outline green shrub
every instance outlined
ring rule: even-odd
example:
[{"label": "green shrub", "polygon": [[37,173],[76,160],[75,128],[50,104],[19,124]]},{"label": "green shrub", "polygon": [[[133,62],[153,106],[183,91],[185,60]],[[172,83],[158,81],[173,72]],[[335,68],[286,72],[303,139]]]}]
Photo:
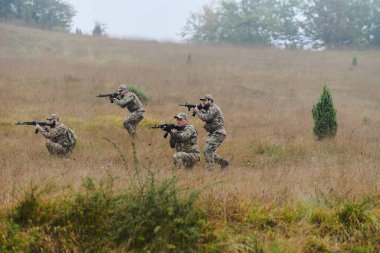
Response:
[{"label": "green shrub", "polygon": [[335,137],[337,130],[338,125],[337,124],[336,115],[336,111],[333,104],[329,89],[324,85],[323,91],[317,103],[313,107],[312,112],[314,123],[313,131],[318,140],[319,139]]},{"label": "green shrub", "polygon": [[371,199],[367,199],[359,203],[357,203],[350,200],[347,200],[342,204],[337,212],[338,219],[342,226],[347,230],[357,230],[363,232],[363,233],[368,232],[373,232],[373,229],[375,229],[373,217],[368,212]]},{"label": "green shrub", "polygon": [[102,181],[97,185],[96,185],[91,178],[85,178],[82,183],[84,190],[83,194],[80,192],[67,204],[65,214],[61,214],[65,226],[71,228],[78,241],[78,245],[81,251],[94,251],[105,246],[110,240],[108,233],[112,229],[111,225],[114,214],[114,210],[113,207],[115,199],[111,190],[113,182],[106,184]]},{"label": "green shrub", "polygon": [[28,248],[30,237],[26,234],[21,232],[21,230],[19,226],[11,221],[7,221],[5,222],[1,222],[0,225],[0,252],[4,253],[21,252],[26,252]]},{"label": "green shrub", "polygon": [[195,205],[198,196],[197,192],[179,194],[175,178],[158,183],[153,175],[138,186],[134,185],[125,193],[116,193],[112,190],[113,180],[95,184],[91,178],[84,179],[81,192],[53,200],[45,200],[40,198],[41,192],[37,193],[36,187],[32,188],[16,206],[8,216],[4,223],[0,218],[0,252],[55,252],[108,252],[114,250],[124,252],[218,252],[219,248],[218,243],[208,224],[206,213]]},{"label": "green shrub", "polygon": [[144,90],[141,89],[133,86],[129,86],[129,84],[127,87],[128,91],[133,92],[140,100],[143,104],[146,104],[148,102],[149,98],[149,97]]},{"label": "green shrub", "polygon": [[23,199],[21,200],[10,215],[10,218],[17,224],[21,226],[25,227],[29,225],[33,225],[38,218],[40,210],[41,210],[41,206],[38,200],[39,193],[38,195],[37,191],[37,187],[36,186],[32,186],[29,192],[26,192]]},{"label": "green shrub", "polygon": [[320,238],[313,236],[307,240],[303,248],[302,252],[309,253],[325,253],[332,252],[328,249],[328,245]]},{"label": "green shrub", "polygon": [[355,56],[352,57],[351,65],[355,67],[357,66],[357,57]]},{"label": "green shrub", "polygon": [[137,192],[127,194],[117,201],[116,210],[118,210],[112,226],[116,229],[112,231],[113,239],[119,245],[128,243],[127,251],[132,250],[154,252],[166,252],[170,251],[179,252],[205,252],[201,248],[203,243],[214,240],[208,226],[205,212],[195,207],[195,201],[198,195],[195,191],[180,198],[178,191],[175,186],[175,179],[166,180],[158,184],[153,177],[144,183],[141,189]]}]

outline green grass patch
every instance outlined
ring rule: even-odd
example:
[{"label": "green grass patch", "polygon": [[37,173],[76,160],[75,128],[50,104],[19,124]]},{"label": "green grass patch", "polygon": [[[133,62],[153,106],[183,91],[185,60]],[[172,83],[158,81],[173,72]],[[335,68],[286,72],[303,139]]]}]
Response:
[{"label": "green grass patch", "polygon": [[298,161],[303,160],[307,156],[307,152],[304,148],[295,146],[284,146],[266,143],[258,143],[252,147],[252,152],[253,158],[257,164],[269,165],[278,164],[293,164]]},{"label": "green grass patch", "polygon": [[206,213],[195,204],[199,194],[194,191],[186,193],[177,189],[175,178],[159,182],[151,175],[143,184],[118,193],[114,192],[112,180],[101,181],[98,185],[90,178],[84,178],[81,191],[65,197],[48,200],[43,198],[43,192],[38,192],[37,187],[32,187],[9,213],[6,220],[1,220],[0,233],[0,252],[60,252],[64,251],[73,252],[106,252],[114,250],[124,252],[215,252],[216,239],[211,228],[208,223]]},{"label": "green grass patch", "polygon": [[[217,203],[207,199],[199,201],[199,192],[180,188],[175,178],[159,181],[150,173],[143,181],[118,192],[113,188],[115,178],[110,177],[97,183],[90,178],[83,179],[81,190],[53,198],[45,198],[50,187],[41,188],[32,186],[7,214],[0,216],[0,252],[311,252],[379,252],[380,248],[379,217],[379,200],[375,198],[357,200],[349,199],[326,199],[302,203],[297,202],[281,204],[254,202],[239,209],[239,218],[235,218],[224,210],[225,215],[221,215]],[[207,204],[205,210],[200,207]],[[228,210],[234,207],[228,205]],[[239,203],[235,199],[232,203]]]}]

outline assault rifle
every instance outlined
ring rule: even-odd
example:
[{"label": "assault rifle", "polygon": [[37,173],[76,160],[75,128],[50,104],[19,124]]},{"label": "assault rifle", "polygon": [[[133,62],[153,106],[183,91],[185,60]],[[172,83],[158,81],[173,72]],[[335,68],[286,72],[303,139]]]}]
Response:
[{"label": "assault rifle", "polygon": [[118,93],[110,93],[106,94],[101,94],[95,97],[107,97],[109,98],[111,103],[115,102],[112,100],[117,97],[117,96],[121,94]]},{"label": "assault rifle", "polygon": [[155,125],[151,127],[155,129],[159,128],[166,132],[164,135],[164,138],[167,138],[168,135],[171,130],[174,129],[180,130],[181,127],[177,125],[173,124],[162,124],[158,125]]},{"label": "assault rifle", "polygon": [[[180,104],[180,106],[184,106],[188,108],[188,112],[189,111],[193,108],[197,107],[199,109],[197,110],[202,110],[203,108],[202,104],[197,104],[199,105],[193,104],[188,104],[187,102],[184,104]],[[192,116],[195,117],[196,113],[197,112],[193,111]]]},{"label": "assault rifle", "polygon": [[[49,126],[50,128],[52,125],[52,124],[45,122],[41,121],[43,122],[35,121],[31,121],[29,122],[17,122],[16,125],[31,125],[36,126],[37,124],[43,127]],[[40,130],[36,129],[35,132],[35,134],[38,134],[38,131]]]}]

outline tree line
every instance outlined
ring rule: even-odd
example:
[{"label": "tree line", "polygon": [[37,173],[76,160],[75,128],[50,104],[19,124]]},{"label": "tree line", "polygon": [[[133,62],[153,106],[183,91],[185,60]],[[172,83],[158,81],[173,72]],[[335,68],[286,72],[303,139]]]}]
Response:
[{"label": "tree line", "polygon": [[206,5],[198,12],[193,12],[187,20],[181,34],[186,41],[197,42],[229,43],[247,45],[264,45],[303,48],[304,47],[327,48],[380,46],[380,0],[239,0],[222,0],[211,5]]},{"label": "tree line", "polygon": [[0,20],[20,23],[29,26],[52,30],[70,31],[72,20],[76,13],[73,7],[69,4],[60,0],[0,0]]}]

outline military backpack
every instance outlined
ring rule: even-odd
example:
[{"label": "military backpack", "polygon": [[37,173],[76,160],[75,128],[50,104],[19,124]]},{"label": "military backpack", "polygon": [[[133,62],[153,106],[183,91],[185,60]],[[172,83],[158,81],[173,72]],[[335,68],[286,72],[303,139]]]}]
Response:
[{"label": "military backpack", "polygon": [[74,131],[70,128],[67,128],[66,134],[67,136],[67,138],[69,142],[69,146],[71,150],[75,147],[77,139],[77,138]]}]

